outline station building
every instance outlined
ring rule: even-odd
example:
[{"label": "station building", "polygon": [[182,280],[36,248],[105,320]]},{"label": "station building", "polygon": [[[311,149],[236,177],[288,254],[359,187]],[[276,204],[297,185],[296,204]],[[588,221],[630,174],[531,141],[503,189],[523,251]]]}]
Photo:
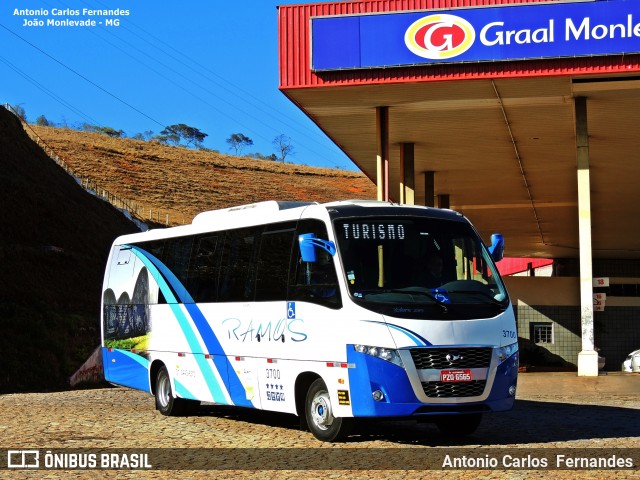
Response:
[{"label": "station building", "polygon": [[469,217],[486,241],[494,231],[505,235],[507,257],[552,260],[551,276],[506,276],[506,281],[517,314],[519,336],[576,367],[579,375],[598,375],[598,353],[605,358],[607,370],[618,370],[626,354],[640,347],[640,218],[635,208],[640,204],[640,150],[637,143],[640,120],[640,2],[631,0],[555,1],[517,0],[366,0],[279,6],[279,89],[319,126],[374,183],[379,200],[451,208]]}]

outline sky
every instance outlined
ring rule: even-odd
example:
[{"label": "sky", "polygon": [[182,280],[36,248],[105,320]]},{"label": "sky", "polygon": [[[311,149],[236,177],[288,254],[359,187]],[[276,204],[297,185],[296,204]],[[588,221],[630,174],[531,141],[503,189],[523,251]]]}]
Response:
[{"label": "sky", "polygon": [[[355,165],[303,113],[278,90],[277,5],[301,3],[289,0],[254,0],[241,2],[213,0],[183,0],[178,2],[163,0],[0,0],[0,103],[21,106],[32,124],[41,115],[55,124],[79,128],[85,123],[124,131],[129,137],[150,131],[157,136],[166,126],[183,123],[207,133],[203,147],[233,154],[226,140],[234,133],[242,133],[254,142],[244,149],[241,154],[256,153],[268,155],[276,152],[272,141],[280,134],[290,138],[295,153],[286,161],[313,166],[356,170]],[[96,26],[54,26],[48,22],[94,20]],[[84,10],[127,10],[129,15],[84,15]]]}]

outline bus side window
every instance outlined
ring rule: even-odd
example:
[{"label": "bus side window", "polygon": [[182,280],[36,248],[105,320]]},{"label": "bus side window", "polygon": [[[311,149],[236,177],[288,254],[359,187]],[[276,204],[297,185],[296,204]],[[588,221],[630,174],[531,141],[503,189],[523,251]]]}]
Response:
[{"label": "bus side window", "polygon": [[[341,299],[334,260],[333,256],[321,248],[316,248],[316,262],[303,262],[298,244],[294,249],[292,270],[289,293],[290,300],[306,301],[337,309],[342,307]],[[318,239],[327,239],[328,235],[324,224],[316,220],[301,220],[298,225],[297,234],[308,233],[314,233]]]},{"label": "bus side window", "polygon": [[217,235],[197,238],[189,267],[189,276],[187,284],[187,289],[196,303],[203,303],[216,302],[218,298],[218,285],[221,251],[220,244],[220,237]]},{"label": "bus side window", "polygon": [[165,246],[162,260],[165,265],[175,276],[179,283],[170,285],[175,291],[177,303],[182,303],[187,297],[186,287],[188,276],[188,271],[193,243],[193,237],[179,237],[168,240]]},{"label": "bus side window", "polygon": [[[155,257],[160,261],[164,261],[164,255],[168,250],[168,246],[169,240],[157,240],[136,244],[136,246]],[[157,283],[154,280],[149,286],[148,304],[164,304],[168,303],[162,292],[158,287]],[[136,263],[140,261],[137,259]]]},{"label": "bus side window", "polygon": [[256,246],[260,233],[260,228],[250,228],[226,232],[220,272],[219,294],[218,301],[225,302],[253,301],[256,254]]},{"label": "bus side window", "polygon": [[289,272],[289,267],[293,243],[296,237],[294,228],[290,228],[286,230],[270,231],[266,231],[262,234],[259,259],[257,268],[255,301],[283,301],[287,299],[287,291]]}]

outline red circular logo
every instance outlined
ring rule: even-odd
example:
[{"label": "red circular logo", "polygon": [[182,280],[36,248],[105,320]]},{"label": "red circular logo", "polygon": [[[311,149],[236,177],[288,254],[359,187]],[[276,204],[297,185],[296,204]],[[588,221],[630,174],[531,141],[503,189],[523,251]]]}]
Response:
[{"label": "red circular logo", "polygon": [[421,57],[431,59],[443,59],[452,58],[465,52],[472,46],[475,39],[475,31],[472,25],[466,20],[457,16],[446,14],[434,14],[420,19],[410,25],[405,34],[405,43],[411,52]]}]

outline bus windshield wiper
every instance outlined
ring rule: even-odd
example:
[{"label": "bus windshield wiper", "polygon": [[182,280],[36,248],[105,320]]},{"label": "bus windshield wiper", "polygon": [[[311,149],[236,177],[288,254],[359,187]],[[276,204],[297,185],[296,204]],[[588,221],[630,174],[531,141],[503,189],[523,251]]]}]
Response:
[{"label": "bus windshield wiper", "polygon": [[446,292],[449,294],[477,295],[480,295],[490,300],[492,304],[505,308],[505,304],[501,301],[496,299],[490,294],[486,292],[478,290],[465,290],[458,289],[454,290],[447,290]]}]

